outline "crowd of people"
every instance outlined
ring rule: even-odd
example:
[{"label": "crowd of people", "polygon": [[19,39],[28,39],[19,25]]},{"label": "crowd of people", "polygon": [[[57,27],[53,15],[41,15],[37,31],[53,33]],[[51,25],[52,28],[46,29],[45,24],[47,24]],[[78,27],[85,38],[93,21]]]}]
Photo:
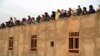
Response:
[{"label": "crowd of people", "polygon": [[38,15],[36,19],[34,17],[28,16],[28,19],[24,18],[21,19],[23,20],[17,20],[16,17],[12,18],[14,17],[10,17],[10,20],[6,22],[1,24],[0,26],[0,30],[1,29],[8,27],[12,27],[22,25],[30,24],[34,23],[32,24],[43,22],[44,21],[55,20],[66,17],[77,16],[83,15],[97,13],[95,12],[100,12],[100,4],[97,10],[94,9],[92,5],[89,5],[89,9],[88,11],[86,7],[81,8],[81,7],[79,4],[77,9],[71,9],[70,7],[68,11],[63,9],[61,10],[59,9],[55,12],[56,11],[52,11],[51,17],[46,11],[43,15]]}]

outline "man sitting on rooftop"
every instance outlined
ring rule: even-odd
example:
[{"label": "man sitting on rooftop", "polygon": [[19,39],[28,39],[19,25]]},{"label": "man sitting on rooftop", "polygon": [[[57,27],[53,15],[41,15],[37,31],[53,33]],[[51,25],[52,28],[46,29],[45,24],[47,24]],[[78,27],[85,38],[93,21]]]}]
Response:
[{"label": "man sitting on rooftop", "polygon": [[81,5],[78,5],[77,14],[78,15],[82,15],[82,10],[80,6]]},{"label": "man sitting on rooftop", "polygon": [[89,8],[89,14],[95,13],[96,12],[92,5],[90,5]]},{"label": "man sitting on rooftop", "polygon": [[83,7],[83,15],[89,14],[88,13],[87,8],[85,7]]}]

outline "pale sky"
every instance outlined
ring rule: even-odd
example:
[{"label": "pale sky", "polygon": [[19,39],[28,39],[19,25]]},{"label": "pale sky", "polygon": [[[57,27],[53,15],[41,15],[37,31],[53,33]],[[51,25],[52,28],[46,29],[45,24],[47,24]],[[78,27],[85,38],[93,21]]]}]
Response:
[{"label": "pale sky", "polygon": [[27,15],[30,15],[36,17],[38,15],[40,15],[44,13],[44,12],[48,12],[50,15],[52,11],[56,11],[58,9],[67,9],[67,11],[69,7],[73,8],[77,8],[78,5],[81,5],[81,7],[85,7],[84,6],[88,8],[88,6],[92,4],[96,10],[97,6],[98,7],[99,4],[100,6],[100,0],[0,0],[0,23],[7,21],[8,21],[10,17],[16,17],[16,18],[21,20],[24,16],[25,17],[27,18]]}]

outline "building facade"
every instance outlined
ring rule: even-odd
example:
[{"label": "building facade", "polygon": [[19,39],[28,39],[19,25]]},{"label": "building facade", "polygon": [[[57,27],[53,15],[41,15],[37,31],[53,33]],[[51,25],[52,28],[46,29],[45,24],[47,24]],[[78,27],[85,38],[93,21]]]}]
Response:
[{"label": "building facade", "polygon": [[73,16],[70,18],[66,18],[55,20],[50,21],[46,22],[42,22],[38,24],[34,24],[19,26],[11,27],[13,28],[0,29],[0,56],[100,56],[100,13],[94,13],[96,14],[92,14],[80,16]]}]

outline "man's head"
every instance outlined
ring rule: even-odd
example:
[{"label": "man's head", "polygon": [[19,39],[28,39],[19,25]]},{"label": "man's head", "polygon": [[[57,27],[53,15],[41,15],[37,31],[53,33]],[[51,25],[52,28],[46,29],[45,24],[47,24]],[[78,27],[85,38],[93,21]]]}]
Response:
[{"label": "man's head", "polygon": [[80,5],[78,5],[78,8],[80,8]]},{"label": "man's head", "polygon": [[88,7],[91,9],[93,9],[93,6],[91,5]]}]

